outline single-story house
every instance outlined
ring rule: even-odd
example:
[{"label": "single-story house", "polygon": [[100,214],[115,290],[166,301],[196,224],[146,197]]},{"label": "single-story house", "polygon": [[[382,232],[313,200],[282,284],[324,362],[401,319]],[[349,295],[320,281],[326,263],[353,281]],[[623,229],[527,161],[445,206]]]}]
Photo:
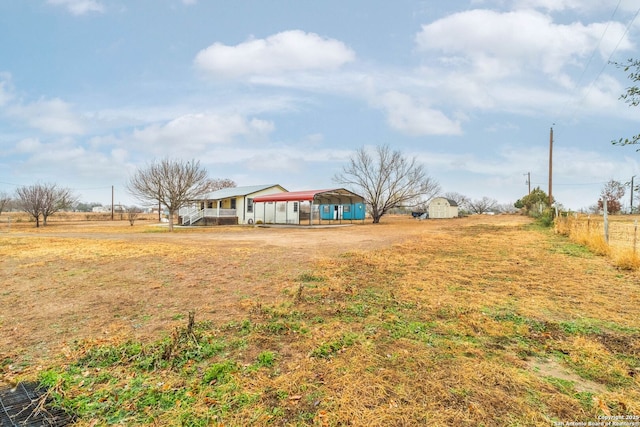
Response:
[{"label": "single-story house", "polygon": [[430,201],[428,210],[429,218],[434,219],[450,218],[454,218],[459,216],[458,209],[458,204],[453,200],[442,197],[436,197]]},{"label": "single-story house", "polygon": [[201,225],[224,224],[251,224],[255,221],[254,202],[255,197],[288,192],[285,188],[277,184],[269,184],[226,188],[208,193],[193,201],[191,207],[180,209],[179,216],[181,225]]},{"label": "single-story house", "polygon": [[267,224],[300,224],[308,222],[312,226],[316,220],[319,225],[324,221],[349,221],[365,219],[365,207],[363,197],[344,189],[337,189],[311,190],[291,192],[286,192],[255,197],[254,223],[261,221]]}]

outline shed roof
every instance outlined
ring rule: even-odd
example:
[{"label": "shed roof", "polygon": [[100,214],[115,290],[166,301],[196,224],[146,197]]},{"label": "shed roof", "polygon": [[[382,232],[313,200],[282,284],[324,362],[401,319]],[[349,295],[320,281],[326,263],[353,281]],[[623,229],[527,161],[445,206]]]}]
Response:
[{"label": "shed roof", "polygon": [[432,202],[439,199],[442,200],[446,200],[451,207],[457,207],[458,205],[459,204],[455,201],[451,199],[443,197],[436,197],[430,201]]},{"label": "shed roof", "polygon": [[362,203],[364,198],[345,189],[339,189],[306,190],[304,191],[286,192],[255,197],[253,201],[257,203],[264,202],[304,201],[325,201],[328,203],[339,203],[345,201],[344,199],[349,198],[352,203],[354,198],[357,202]]},{"label": "shed roof", "polygon": [[283,192],[287,190],[277,184],[269,184],[267,185],[259,185],[236,187],[225,188],[205,194],[201,198],[208,200],[217,200],[224,199],[232,197],[245,196],[274,187],[279,187]]}]

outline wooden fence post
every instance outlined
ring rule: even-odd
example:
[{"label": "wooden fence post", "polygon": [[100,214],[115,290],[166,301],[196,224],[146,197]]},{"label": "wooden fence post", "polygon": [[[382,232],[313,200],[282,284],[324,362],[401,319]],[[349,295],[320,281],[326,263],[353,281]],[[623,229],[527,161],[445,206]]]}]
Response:
[{"label": "wooden fence post", "polygon": [[638,221],[637,219],[635,220],[634,221],[634,228],[633,247],[633,252],[635,258],[636,253],[637,239]]},{"label": "wooden fence post", "polygon": [[606,198],[603,197],[603,207],[604,227],[604,235],[605,241],[608,245],[609,241],[609,230],[608,211],[607,202]]}]

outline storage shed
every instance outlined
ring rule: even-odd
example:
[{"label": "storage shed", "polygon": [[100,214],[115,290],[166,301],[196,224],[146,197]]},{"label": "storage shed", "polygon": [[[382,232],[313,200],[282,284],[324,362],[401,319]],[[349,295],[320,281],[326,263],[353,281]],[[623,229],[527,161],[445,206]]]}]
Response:
[{"label": "storage shed", "polygon": [[453,218],[458,217],[458,204],[453,200],[442,197],[437,197],[432,199],[430,203],[428,208],[429,218],[436,219],[449,218]]},{"label": "storage shed", "polygon": [[340,223],[344,221],[365,220],[365,207],[363,197],[344,189],[335,189],[312,190],[288,192],[266,195],[254,198],[255,207],[254,214],[255,222],[261,221],[268,224],[321,224],[323,220]]}]

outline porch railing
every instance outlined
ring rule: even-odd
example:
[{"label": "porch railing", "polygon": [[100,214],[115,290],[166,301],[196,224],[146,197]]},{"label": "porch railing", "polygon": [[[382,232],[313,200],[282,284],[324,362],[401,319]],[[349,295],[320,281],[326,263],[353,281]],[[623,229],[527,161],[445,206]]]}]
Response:
[{"label": "porch railing", "polygon": [[181,225],[191,225],[203,218],[211,218],[234,217],[236,216],[236,209],[225,209],[209,208],[203,209],[189,208],[185,208],[180,210],[180,215],[182,219]]}]

